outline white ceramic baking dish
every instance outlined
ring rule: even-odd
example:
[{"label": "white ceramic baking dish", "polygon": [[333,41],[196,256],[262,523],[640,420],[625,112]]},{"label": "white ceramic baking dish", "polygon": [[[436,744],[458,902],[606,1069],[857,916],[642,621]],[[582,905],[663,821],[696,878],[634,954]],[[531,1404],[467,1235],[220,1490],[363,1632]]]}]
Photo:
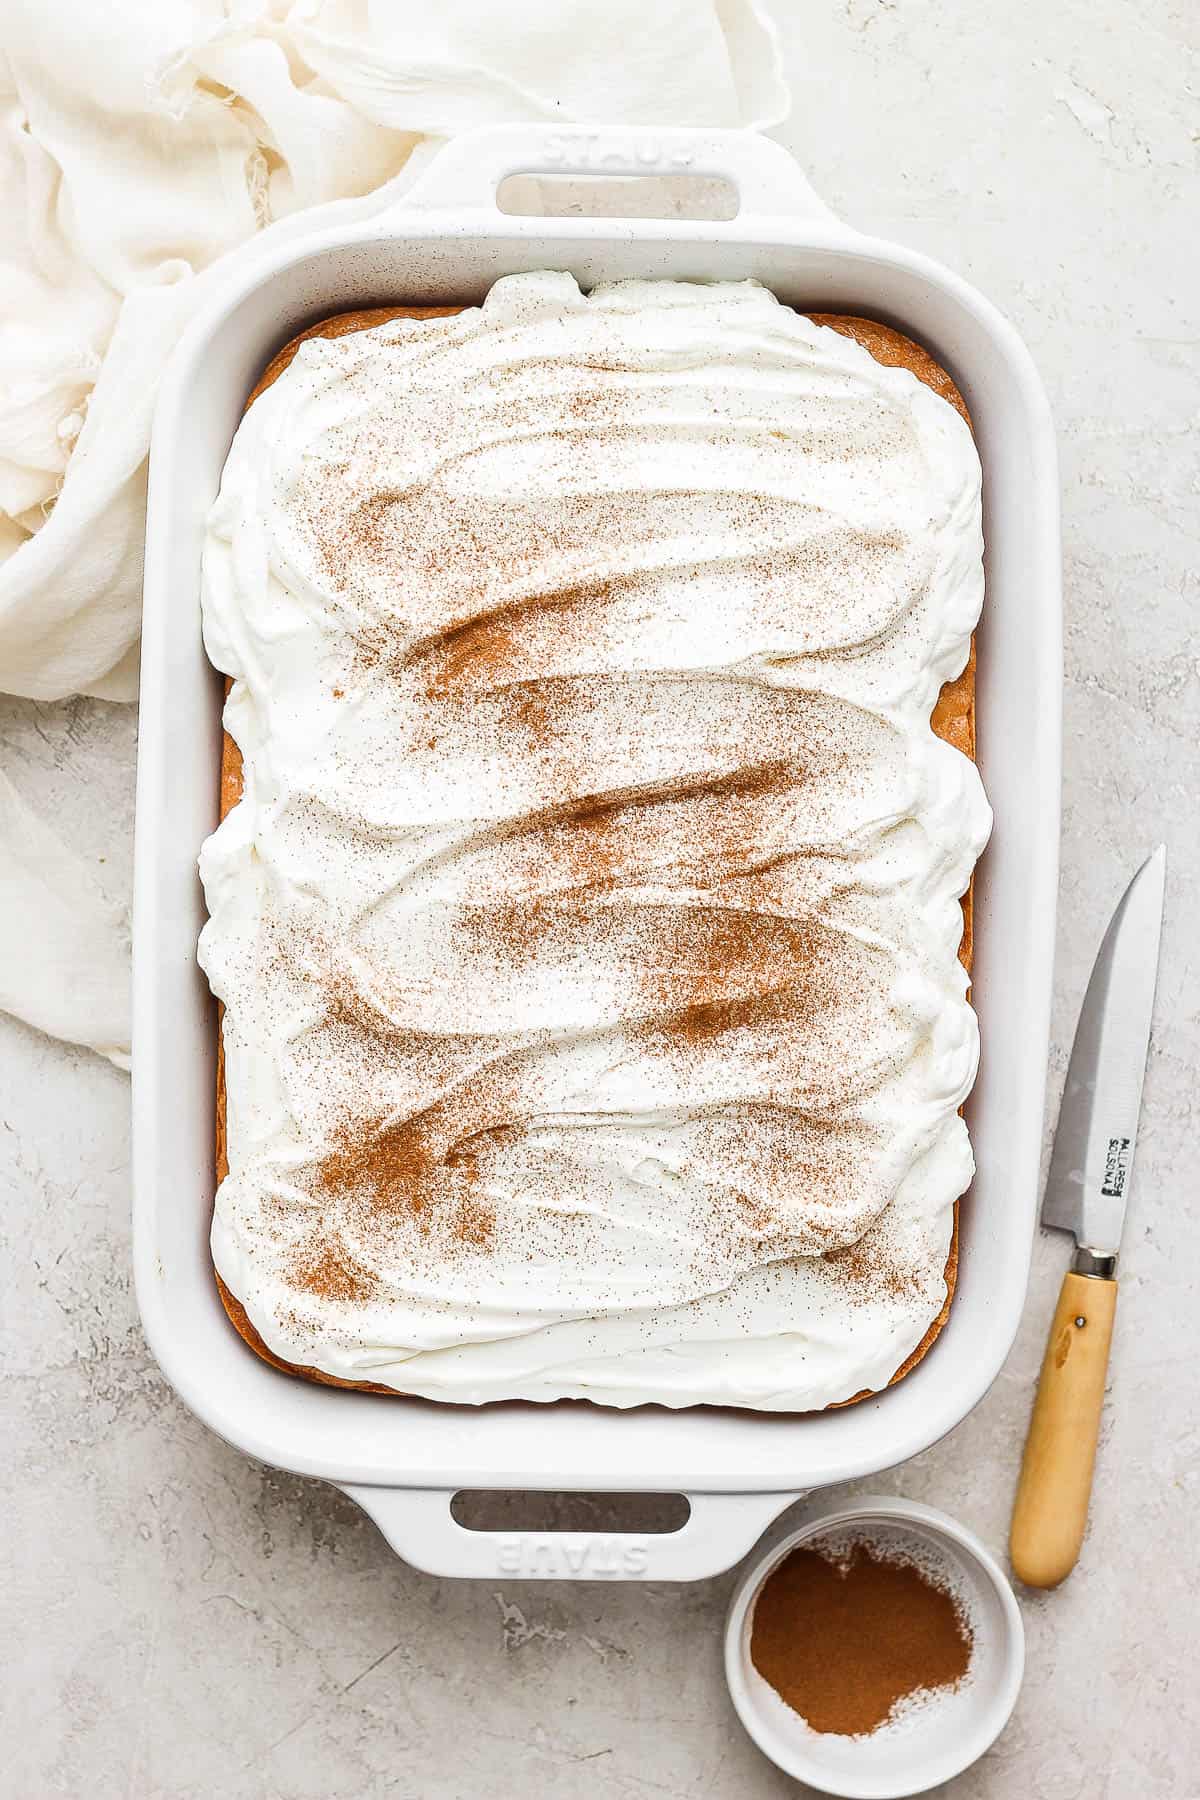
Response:
[{"label": "white ceramic baking dish", "polygon": [[[191,324],[163,384],[153,435],[146,563],[135,891],[133,1155],[136,1286],[147,1337],[167,1377],[200,1419],[263,1462],[338,1483],[368,1511],[400,1554],[425,1569],[448,1574],[694,1578],[729,1567],[798,1492],[890,1467],[925,1448],[965,1417],[998,1373],[1021,1313],[1034,1220],[1048,1037],[1059,827],[1061,638],[1056,468],[1051,422],[1037,374],[1016,332],[978,292],[924,256],[859,234],[833,218],[780,147],[745,133],[517,128],[466,135],[441,153],[402,209],[283,246]],[[630,276],[759,280],[796,307],[874,315],[921,339],[954,376],[971,409],[985,473],[987,588],[978,692],[980,760],[997,827],[978,874],[975,991],[985,1051],[969,1114],[979,1172],[964,1203],[958,1289],[948,1324],[930,1355],[897,1387],[853,1408],[796,1418],[704,1409],[611,1411],[580,1403],[470,1408],[331,1390],[278,1373],[252,1353],[230,1327],[214,1286],[207,1243],[214,1185],[214,1008],[194,955],[204,913],[195,857],[217,817],[221,687],[201,648],[199,571],[204,522],[248,390],[276,348],[314,318],[367,303],[478,301],[501,274],[547,267],[572,271],[583,284]],[[737,187],[741,208],[732,222],[510,217],[496,208],[498,183],[520,171],[715,175]],[[464,1530],[450,1517],[450,1497],[460,1488],[685,1492],[692,1504],[688,1524],[672,1535],[483,1533]]]}]

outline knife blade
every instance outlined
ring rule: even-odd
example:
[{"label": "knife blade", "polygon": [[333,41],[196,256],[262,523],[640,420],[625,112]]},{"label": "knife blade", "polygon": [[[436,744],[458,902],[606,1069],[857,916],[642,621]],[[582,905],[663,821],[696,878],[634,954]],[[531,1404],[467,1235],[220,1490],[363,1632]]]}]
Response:
[{"label": "knife blade", "polygon": [[1028,1585],[1047,1589],[1064,1580],[1078,1560],[1086,1526],[1117,1294],[1116,1267],[1126,1213],[1157,979],[1167,851],[1160,845],[1132,878],[1107,929],[1090,978],[1075,1035],[1041,1214],[1045,1225],[1073,1232],[1078,1248],[1064,1278],[1044,1354],[1013,1511],[1009,1548],[1015,1573]]},{"label": "knife blade", "polygon": [[1165,883],[1166,846],[1160,845],[1133,876],[1106,931],[1091,975],[1076,1030],[1057,1126],[1041,1216],[1044,1225],[1072,1232],[1078,1244],[1099,1259],[1115,1258],[1120,1246],[1135,1148],[1157,975]]}]

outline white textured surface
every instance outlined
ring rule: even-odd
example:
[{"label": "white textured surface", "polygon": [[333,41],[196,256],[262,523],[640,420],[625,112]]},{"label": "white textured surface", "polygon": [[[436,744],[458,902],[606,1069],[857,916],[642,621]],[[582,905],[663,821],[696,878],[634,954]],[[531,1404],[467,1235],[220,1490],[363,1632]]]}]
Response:
[{"label": "white textured surface", "polygon": [[[1197,1429],[1191,1392],[1197,1343],[1195,1275],[1179,1221],[1194,1187],[1200,976],[1192,946],[1200,756],[1195,420],[1200,401],[1195,64],[1189,69],[1189,9],[1168,0],[990,8],[854,0],[788,25],[796,119],[783,133],[834,208],[861,225],[915,243],[964,271],[1014,316],[1046,376],[1061,433],[1067,565],[1066,813],[1051,1095],[1056,1103],[1080,993],[1107,913],[1138,858],[1161,837],[1172,846],[1164,962],[1092,1524],[1081,1567],[1060,1593],[1025,1600],[1029,1672],[1016,1717],[990,1756],[952,1789],[958,1800],[1195,1800],[1200,1739],[1195,1683]],[[762,1761],[733,1721],[721,1680],[719,1629],[730,1579],[688,1588],[447,1584],[408,1571],[346,1500],[326,1488],[261,1471],[189,1420],[146,1356],[128,1287],[127,1080],[99,1061],[0,1021],[0,1167],[5,1243],[6,1531],[11,1568],[0,1604],[10,1667],[0,1794],[289,1800],[338,1794],[505,1800],[513,1796],[781,1796],[799,1791]],[[909,1492],[958,1515],[1001,1551],[1021,1437],[1066,1242],[1039,1241],[1026,1319],[1008,1367],[985,1402],[950,1439],[875,1486]],[[0,753],[16,782],[57,798],[68,836],[87,854],[129,829],[134,719],[117,707],[7,703],[0,712]],[[110,856],[104,880],[117,888],[128,857]]]}]

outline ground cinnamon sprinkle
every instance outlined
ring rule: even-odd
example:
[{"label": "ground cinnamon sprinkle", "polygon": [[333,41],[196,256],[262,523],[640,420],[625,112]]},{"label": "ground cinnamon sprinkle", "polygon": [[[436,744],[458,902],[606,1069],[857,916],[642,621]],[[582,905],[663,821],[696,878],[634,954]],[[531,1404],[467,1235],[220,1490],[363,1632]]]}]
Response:
[{"label": "ground cinnamon sprinkle", "polygon": [[446,1150],[429,1115],[390,1123],[382,1116],[351,1119],[334,1134],[331,1148],[315,1166],[315,1190],[325,1198],[361,1197],[372,1210],[394,1216],[407,1215],[425,1230],[436,1229],[445,1243],[486,1247],[495,1231],[495,1210],[474,1191],[474,1170]]},{"label": "ground cinnamon sprinkle", "polygon": [[898,1299],[915,1287],[919,1278],[915,1268],[901,1264],[891,1246],[881,1246],[865,1237],[850,1245],[824,1253],[823,1260],[826,1266],[834,1271],[849,1303],[853,1304],[855,1296],[865,1293],[874,1298],[884,1295]]},{"label": "ground cinnamon sprinkle", "polygon": [[750,1648],[753,1665],[782,1698],[814,1731],[851,1736],[869,1734],[887,1722],[898,1704],[910,1696],[957,1685],[967,1673],[974,1644],[970,1624],[955,1597],[916,1564],[859,1542],[835,1552],[827,1545],[803,1545],[792,1551],[769,1577],[755,1604]]},{"label": "ground cinnamon sprinkle", "polygon": [[379,1285],[377,1276],[370,1269],[363,1267],[335,1237],[322,1243],[318,1234],[317,1240],[293,1259],[289,1272],[293,1286],[301,1292],[349,1304],[363,1304],[373,1298]]}]

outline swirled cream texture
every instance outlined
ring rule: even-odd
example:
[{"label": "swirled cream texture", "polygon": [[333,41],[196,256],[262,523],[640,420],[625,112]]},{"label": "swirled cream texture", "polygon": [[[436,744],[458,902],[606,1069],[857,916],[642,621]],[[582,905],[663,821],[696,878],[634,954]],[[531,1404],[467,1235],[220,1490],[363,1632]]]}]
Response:
[{"label": "swirled cream texture", "polygon": [[813,1409],[886,1384],[941,1310],[954,1203],[973,1171],[960,1105],[974,1078],[978,1037],[957,952],[963,893],[991,822],[975,766],[929,728],[937,692],[963,668],[982,596],[979,460],[964,421],[913,377],[785,308],[760,286],[627,282],[583,294],[568,275],[503,278],[479,309],[309,342],[247,413],[231,449],[205,545],[204,624],[211,660],[234,679],[224,718],[244,757],[244,796],[205,845],[203,964],[225,1007],[229,1172],[218,1193],[212,1239],[216,1267],[274,1353],[330,1374],[451,1401],[580,1396],[603,1402]]}]

